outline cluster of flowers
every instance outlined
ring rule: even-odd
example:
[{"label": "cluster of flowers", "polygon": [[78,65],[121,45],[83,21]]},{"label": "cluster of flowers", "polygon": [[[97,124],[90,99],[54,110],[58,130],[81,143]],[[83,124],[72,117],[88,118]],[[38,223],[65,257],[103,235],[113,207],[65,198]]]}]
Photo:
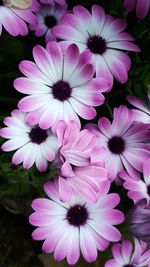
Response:
[{"label": "cluster of flowers", "polygon": [[[86,120],[90,120],[96,117],[96,111],[94,107],[102,105],[105,100],[104,94],[111,91],[115,79],[122,84],[128,80],[128,72],[131,66],[131,61],[129,56],[121,50],[140,52],[139,47],[133,43],[133,37],[123,30],[127,27],[125,20],[116,19],[106,14],[102,7],[93,4],[91,12],[82,6],[75,6],[72,12],[67,11],[67,4],[62,0],[42,0],[38,2],[34,0],[31,7],[25,10],[9,8],[0,3],[0,32],[3,26],[13,36],[28,34],[27,22],[37,36],[45,36],[46,48],[38,45],[33,48],[33,54],[34,62],[25,60],[20,63],[19,68],[25,77],[17,78],[14,82],[15,90],[27,95],[18,102],[18,109],[12,111],[11,116],[4,119],[5,127],[0,130],[0,135],[8,140],[2,146],[3,152],[16,150],[11,161],[16,165],[22,162],[25,169],[31,168],[34,163],[40,172],[47,171],[48,161],[55,165],[58,176],[44,184],[44,190],[48,197],[35,199],[32,204],[34,212],[29,218],[30,223],[38,228],[31,234],[34,240],[44,240],[42,249],[47,253],[54,252],[54,258],[59,261],[66,257],[69,264],[75,264],[78,260],[81,252],[84,258],[89,262],[95,261],[97,257],[97,250],[102,251],[106,250],[110,242],[117,242],[121,240],[121,234],[115,226],[121,223],[125,220],[123,212],[115,208],[120,202],[119,194],[110,192],[111,183],[115,181],[128,190],[128,197],[132,199],[135,204],[130,217],[130,227],[133,233],[143,240],[134,238],[134,245],[128,240],[122,240],[122,243],[116,243],[112,248],[113,259],[107,261],[104,267],[141,267],[150,265],[150,250],[147,250],[147,232],[149,228],[150,214],[150,153],[149,146],[150,110],[142,101],[132,96],[128,96],[129,103],[135,107],[131,109],[122,105],[114,109],[112,123],[105,117],[101,117],[97,124],[87,123],[82,130],[79,117]],[[142,19],[148,12],[150,1],[137,1],[137,16]],[[136,1],[125,1],[125,8],[129,11],[136,5]],[[56,38],[64,40],[57,43]],[[140,178],[143,172],[144,179]]]}]

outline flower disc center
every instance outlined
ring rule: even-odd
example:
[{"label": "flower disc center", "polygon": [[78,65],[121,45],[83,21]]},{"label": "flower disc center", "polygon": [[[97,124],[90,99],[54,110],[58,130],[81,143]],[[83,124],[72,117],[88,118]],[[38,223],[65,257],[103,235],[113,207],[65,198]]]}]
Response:
[{"label": "flower disc center", "polygon": [[55,17],[53,16],[47,16],[44,18],[45,24],[48,28],[52,28],[52,27],[56,26],[57,22]]},{"label": "flower disc center", "polygon": [[150,197],[150,183],[147,187],[147,192]]},{"label": "flower disc center", "polygon": [[135,265],[131,264],[127,264],[127,265],[122,266],[124,267],[137,267]]},{"label": "flower disc center", "polygon": [[70,224],[76,226],[84,225],[86,222],[88,218],[88,214],[87,210],[84,206],[78,205],[76,205],[72,207],[68,210],[67,217],[67,219],[69,223]]},{"label": "flower disc center", "polygon": [[70,86],[67,82],[63,81],[59,81],[53,85],[52,89],[52,93],[54,97],[55,98],[61,101],[68,100],[66,99],[70,98],[72,90]]},{"label": "flower disc center", "polygon": [[93,54],[98,54],[102,55],[106,50],[106,48],[107,48],[105,39],[102,38],[102,37],[95,35],[97,36],[90,37],[88,40],[87,45],[91,52],[95,53]]},{"label": "flower disc center", "polygon": [[118,136],[115,136],[111,138],[108,143],[108,147],[111,152],[115,154],[120,154],[124,151],[125,147],[125,143],[123,139],[122,138]]},{"label": "flower disc center", "polygon": [[42,129],[39,127],[34,127],[36,128],[32,128],[29,134],[30,140],[31,138],[32,143],[40,144],[44,142],[48,136],[47,131]]}]

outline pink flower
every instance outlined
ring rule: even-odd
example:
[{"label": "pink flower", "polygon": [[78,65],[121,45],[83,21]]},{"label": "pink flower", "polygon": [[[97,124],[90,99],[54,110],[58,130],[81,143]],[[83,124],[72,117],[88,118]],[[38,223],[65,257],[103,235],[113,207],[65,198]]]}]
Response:
[{"label": "pink flower", "polygon": [[81,131],[79,126],[77,122],[71,121],[67,124],[61,120],[55,127],[55,135],[57,136],[60,148],[59,154],[59,158],[55,160],[58,162],[60,173],[58,178],[59,188],[59,196],[61,200],[65,202],[69,201],[74,194],[75,194],[84,200],[93,203],[97,201],[98,196],[98,192],[102,185],[102,181],[108,179],[107,175],[107,171],[104,167],[104,161],[102,160],[104,153],[104,149],[98,146],[98,137],[89,131],[85,129]]},{"label": "pink flower", "polygon": [[38,10],[39,9],[39,5],[35,0],[32,1],[32,6],[29,8],[24,10],[13,8],[9,8],[5,6],[2,4],[0,4],[0,36],[2,32],[2,25],[3,25],[7,32],[13,36],[17,36],[20,35],[24,36],[28,34],[28,28],[26,24],[26,22],[29,23],[34,23],[36,19],[36,17],[33,12]]},{"label": "pink flower", "polygon": [[145,242],[141,241],[137,240],[139,239],[134,238],[134,247],[132,244],[129,240],[125,240],[121,243],[116,243],[118,244],[113,245],[112,249],[113,259],[108,260],[105,264],[105,267],[146,267],[150,266],[150,250],[147,250],[147,246]]},{"label": "pink flower", "polygon": [[147,123],[149,123],[150,125],[150,107],[146,106],[141,100],[136,97],[130,96],[128,96],[127,99],[131,105],[132,103],[132,105],[138,109],[132,109],[132,111],[134,115],[134,120],[138,122]]},{"label": "pink flower", "polygon": [[51,40],[56,40],[56,37],[52,34],[51,29],[60,22],[66,11],[67,7],[67,5],[60,5],[56,4],[58,5],[42,5],[41,4],[40,9],[36,14],[36,18],[37,18],[34,24],[30,24],[30,29],[34,31],[36,36],[40,37],[45,35],[45,41],[46,43]]},{"label": "pink flower", "polygon": [[123,183],[123,187],[128,190],[128,197],[132,199],[135,203],[141,199],[145,198],[149,203],[150,201],[150,158],[146,160],[143,165],[143,170],[144,182],[142,179],[138,180],[135,180],[125,172],[123,170],[119,175],[125,182]]},{"label": "pink flower", "polygon": [[33,127],[29,126],[26,122],[26,118],[27,114],[22,112],[18,110],[14,110],[11,114],[13,116],[4,118],[4,123],[7,127],[2,128],[0,131],[0,136],[9,139],[9,140],[2,145],[2,151],[10,151],[17,150],[13,156],[12,162],[17,165],[23,162],[23,167],[27,169],[31,168],[34,163],[39,171],[45,171],[47,168],[47,161],[53,161],[56,153],[58,149],[58,144],[57,139],[52,133],[50,129],[46,130],[40,129],[38,125]]},{"label": "pink flower", "polygon": [[150,5],[150,0],[124,0],[124,7],[127,12],[129,12],[133,10],[134,9],[136,9],[136,12],[137,18],[142,19],[144,19],[145,15],[146,17],[149,11]]},{"label": "pink flower", "polygon": [[147,142],[148,142],[150,135],[148,131],[148,125],[140,123],[134,123],[134,119],[133,114],[131,110],[124,106],[119,107],[114,109],[114,114],[112,124],[110,122],[107,118],[104,117],[98,120],[98,127],[95,125],[87,125],[86,127],[99,136],[99,144],[106,149],[105,157],[104,158],[105,162],[105,166],[109,171],[109,176],[111,180],[117,178],[118,173],[125,168],[130,176],[136,179],[140,179],[139,172],[143,172],[143,163],[147,158],[150,154],[149,146]]},{"label": "pink flower", "polygon": [[60,5],[65,5],[66,3],[66,1],[64,0],[39,0],[41,3],[46,4],[51,4],[49,5],[54,6],[56,3]]},{"label": "pink flower", "polygon": [[27,119],[28,123],[32,125],[39,123],[40,128],[47,129],[56,123],[60,120],[64,120],[67,122],[70,120],[74,120],[80,123],[77,114],[84,119],[92,119],[96,116],[96,112],[93,106],[101,105],[104,101],[104,97],[102,93],[108,90],[109,86],[106,80],[99,78],[92,79],[94,74],[94,66],[88,63],[91,59],[89,53],[87,52],[80,54],[78,49],[75,44],[70,45],[63,56],[59,43],[52,41],[47,44],[46,49],[39,45],[35,46],[33,50],[34,63],[30,61],[22,61],[19,66],[21,70],[26,77],[19,78],[14,81],[14,86],[18,91],[29,95],[21,100],[18,105],[19,109],[25,112],[29,112]]},{"label": "pink flower", "polygon": [[120,50],[134,51],[138,52],[140,51],[139,47],[132,42],[133,38],[129,33],[123,32],[127,25],[125,21],[121,19],[115,19],[110,16],[105,14],[103,8],[98,5],[92,5],[92,15],[88,10],[81,6],[77,6],[73,8],[73,14],[66,14],[63,19],[60,25],[55,26],[52,31],[56,37],[66,40],[60,43],[64,50],[69,44],[74,43],[78,45],[80,51],[90,51],[92,58],[94,64],[96,69],[96,76],[101,76],[107,78],[111,86],[113,85],[113,76],[121,83],[125,83],[128,78],[128,72],[131,66],[131,61],[127,54],[124,53]]},{"label": "pink flower", "polygon": [[44,186],[44,190],[50,199],[43,198],[35,199],[32,203],[32,207],[35,211],[29,218],[29,222],[38,228],[32,233],[33,240],[45,240],[42,247],[43,251],[47,253],[54,252],[54,256],[55,260],[60,261],[66,257],[69,264],[74,264],[78,261],[81,252],[86,261],[91,262],[95,261],[97,257],[97,250],[104,251],[108,246],[110,241],[115,242],[119,241],[121,237],[120,232],[113,226],[122,223],[124,219],[123,213],[113,208],[121,201],[117,193],[108,194],[110,186],[109,181],[104,181],[99,194],[99,198],[97,204],[88,204],[76,196],[74,196],[68,203],[60,202],[58,194],[58,183],[47,182]]}]

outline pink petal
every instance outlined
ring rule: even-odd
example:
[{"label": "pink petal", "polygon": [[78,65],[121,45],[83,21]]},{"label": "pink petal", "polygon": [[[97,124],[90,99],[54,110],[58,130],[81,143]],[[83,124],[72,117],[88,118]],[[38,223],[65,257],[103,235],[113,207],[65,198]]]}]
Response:
[{"label": "pink petal", "polygon": [[150,5],[150,1],[148,0],[142,1],[142,2],[139,0],[137,0],[136,11],[137,16],[139,19],[143,19],[146,15],[147,17],[147,15],[149,11]]},{"label": "pink petal", "polygon": [[70,98],[69,101],[71,104],[74,110],[81,118],[88,119],[88,120],[92,119],[96,116],[96,112],[94,108],[92,107],[90,107],[81,103],[75,99],[74,98]]},{"label": "pink petal", "polygon": [[75,69],[79,59],[79,51],[78,47],[74,44],[73,44],[69,46],[66,51],[64,58],[63,76],[64,81],[65,80],[68,80],[70,76],[71,76]]},{"label": "pink petal", "polygon": [[91,262],[95,261],[97,257],[97,250],[95,241],[91,231],[88,225],[84,225],[86,226],[80,227],[80,246],[82,253],[82,254],[86,261]]},{"label": "pink petal", "polygon": [[56,70],[57,79],[60,80],[62,79],[62,75],[63,61],[63,57],[62,52],[58,43],[54,41],[52,41],[48,43],[46,47],[46,51],[48,52],[49,56],[51,59],[54,66],[55,72]]},{"label": "pink petal", "polygon": [[71,198],[73,194],[72,188],[71,187],[67,181],[67,179],[63,178],[60,176],[59,177],[59,196],[61,201],[64,202],[68,202]]}]

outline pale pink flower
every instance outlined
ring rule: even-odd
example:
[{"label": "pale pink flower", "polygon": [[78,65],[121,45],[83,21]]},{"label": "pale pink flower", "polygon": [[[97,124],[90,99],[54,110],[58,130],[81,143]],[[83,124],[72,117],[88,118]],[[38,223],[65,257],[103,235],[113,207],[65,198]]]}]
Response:
[{"label": "pale pink flower", "polygon": [[60,148],[59,152],[59,156],[56,160],[56,164],[58,164],[59,172],[58,182],[59,184],[59,196],[62,201],[69,201],[74,194],[75,194],[84,200],[92,203],[96,202],[98,197],[98,193],[102,185],[102,181],[108,179],[107,171],[104,167],[104,161],[102,160],[105,152],[103,148],[98,145],[98,137],[86,129],[81,130],[77,122],[71,121],[68,123],[61,121],[55,126],[55,130],[54,132],[58,139],[59,144]]}]

